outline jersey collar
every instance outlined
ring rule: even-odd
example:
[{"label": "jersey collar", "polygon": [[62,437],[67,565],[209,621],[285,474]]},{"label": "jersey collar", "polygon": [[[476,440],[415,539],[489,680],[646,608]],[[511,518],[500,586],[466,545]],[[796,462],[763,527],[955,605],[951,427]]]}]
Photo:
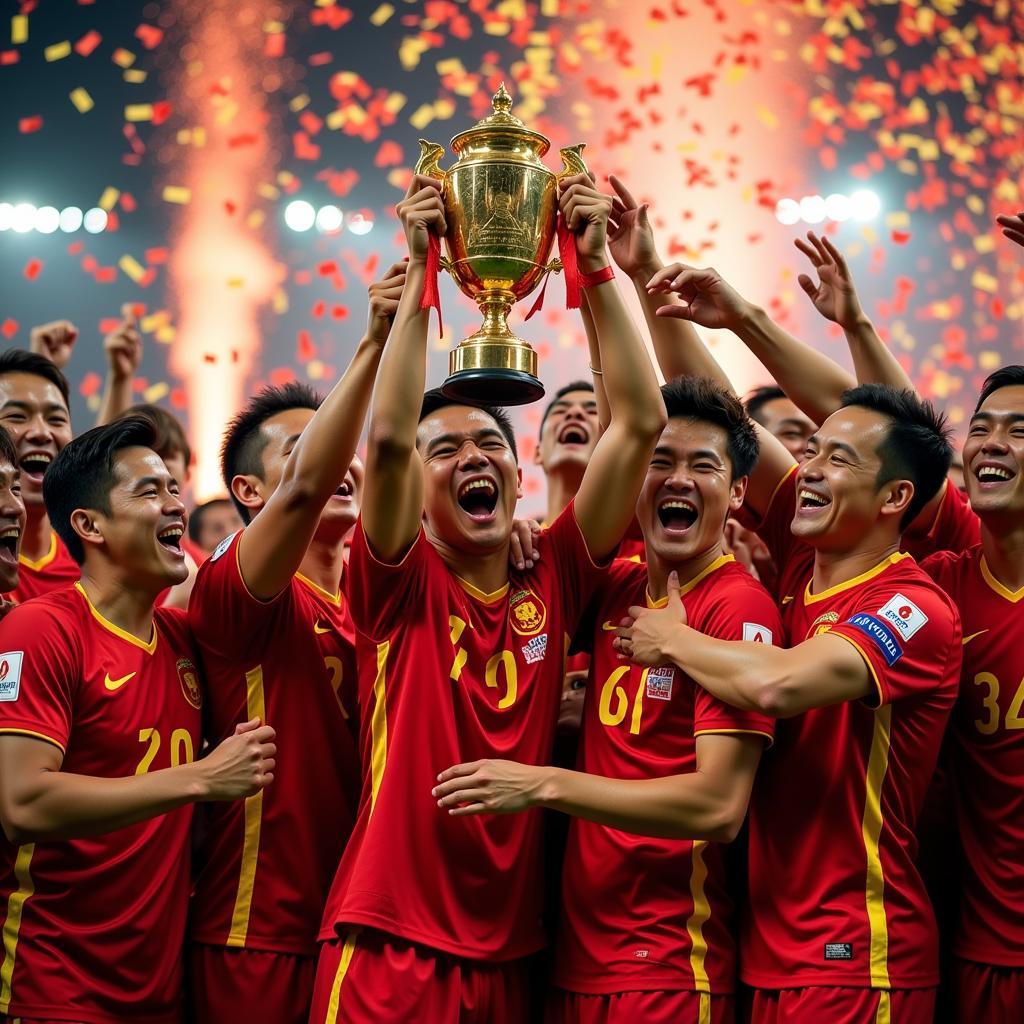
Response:
[{"label": "jersey collar", "polygon": [[[695,576],[680,586],[679,594],[681,598],[690,592],[705,578],[725,565],[736,560],[732,554],[723,554],[716,559]],[[667,604],[668,598],[654,599],[647,588],[645,594],[647,607],[653,609],[664,608]]]},{"label": "jersey collar", "polygon": [[153,654],[157,648],[158,636],[155,619],[152,626],[152,639],[147,643],[105,618],[92,603],[80,582],[76,582],[73,587],[82,595],[92,615],[102,627],[121,639],[145,651],[149,654]]},{"label": "jersey collar", "polygon": [[22,554],[19,554],[19,562],[25,567],[32,571],[39,572],[51,563],[56,558],[58,547],[58,539],[56,533],[51,530],[50,537],[50,543],[48,551],[39,559],[35,561],[31,560]]},{"label": "jersey collar", "polygon": [[810,589],[811,581],[807,582],[804,595],[804,604],[808,605],[828,599],[840,593],[857,586],[875,577],[891,566],[910,556],[904,552],[896,552],[886,558],[869,570],[851,579],[835,585],[817,594],[813,594]]},{"label": "jersey collar", "polygon": [[333,594],[321,587],[310,579],[299,572],[295,572],[295,578],[297,579],[308,587],[315,593],[331,604],[336,607],[340,607],[341,603],[341,592]]},{"label": "jersey collar", "polygon": [[1017,603],[1024,599],[1024,587],[1016,591],[1012,591],[998,580],[992,573],[986,561],[984,555],[981,556],[980,567],[982,576],[987,585],[999,596],[1012,603]]}]

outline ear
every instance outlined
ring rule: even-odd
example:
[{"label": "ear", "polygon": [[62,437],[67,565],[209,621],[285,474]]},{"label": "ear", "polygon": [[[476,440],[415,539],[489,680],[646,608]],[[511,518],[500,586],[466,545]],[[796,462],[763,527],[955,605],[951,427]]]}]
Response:
[{"label": "ear", "polygon": [[743,504],[748,483],[749,477],[744,476],[736,479],[732,482],[729,502],[729,509],[734,512],[738,510]]},{"label": "ear", "polygon": [[541,441],[539,439],[534,446],[532,460],[533,465],[542,465]]},{"label": "ear", "polygon": [[894,480],[886,485],[884,501],[880,511],[882,515],[892,515],[900,517],[904,514],[914,495],[914,484],[908,480]]},{"label": "ear", "polygon": [[522,467],[517,465],[517,500],[521,500],[523,497],[523,476]]},{"label": "ear", "polygon": [[265,503],[261,490],[263,482],[253,475],[244,475],[238,474],[231,481],[231,493],[242,505],[251,510],[253,516],[261,510]]},{"label": "ear", "polygon": [[93,510],[77,509],[71,513],[70,522],[72,528],[81,540],[85,547],[102,544],[104,540],[100,523],[102,517]]}]

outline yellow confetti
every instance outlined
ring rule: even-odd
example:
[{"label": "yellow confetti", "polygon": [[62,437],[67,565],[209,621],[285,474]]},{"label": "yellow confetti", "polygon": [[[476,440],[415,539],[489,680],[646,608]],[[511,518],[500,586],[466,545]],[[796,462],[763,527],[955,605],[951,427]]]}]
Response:
[{"label": "yellow confetti", "polygon": [[151,121],[153,114],[153,104],[131,104],[124,107],[124,117],[126,121],[133,122]]},{"label": "yellow confetti", "polygon": [[245,281],[243,277],[236,277],[227,278],[227,285],[229,288],[238,289],[244,287]]},{"label": "yellow confetti", "polygon": [[87,90],[83,87],[78,87],[70,93],[71,102],[80,113],[85,113],[93,108],[94,102]]},{"label": "yellow confetti", "polygon": [[724,78],[725,83],[729,85],[737,84],[745,78],[747,73],[747,67],[744,65],[732,65],[726,72]]},{"label": "yellow confetti", "polygon": [[997,289],[998,283],[997,279],[983,270],[979,268],[974,273],[971,280],[972,286],[977,289],[991,293],[995,293]]},{"label": "yellow confetti", "polygon": [[375,26],[381,26],[393,16],[395,9],[391,3],[381,3],[371,15],[369,21]]},{"label": "yellow confetti", "polygon": [[974,242],[975,250],[979,253],[983,254],[991,252],[995,249],[995,240],[991,234],[984,234],[975,237]]},{"label": "yellow confetti", "polygon": [[108,212],[112,209],[117,202],[120,196],[120,191],[112,186],[108,186],[104,191],[101,196],[98,204],[101,209]]},{"label": "yellow confetti", "polygon": [[252,230],[256,230],[261,227],[265,220],[266,215],[263,210],[252,210],[246,218],[246,226]]},{"label": "yellow confetti", "polygon": [[289,102],[289,109],[293,112],[299,112],[308,106],[310,102],[310,98],[308,94],[302,94],[292,98]]},{"label": "yellow confetti", "polygon": [[410,117],[409,121],[412,126],[418,130],[422,130],[428,126],[434,118],[434,107],[430,104],[422,104]]},{"label": "yellow confetti", "polygon": [[122,48],[118,48],[113,53],[112,58],[114,62],[123,68],[130,68],[137,58],[135,54]]},{"label": "yellow confetti", "polygon": [[135,258],[128,254],[124,254],[118,261],[118,265],[125,274],[136,283],[144,276],[145,270],[138,262]]},{"label": "yellow confetti", "polygon": [[71,45],[70,41],[66,40],[49,46],[44,49],[44,57],[47,62],[54,62],[67,57],[71,52]]},{"label": "yellow confetti", "polygon": [[25,15],[13,15],[11,21],[11,43],[15,45],[25,43],[28,39],[28,17]]},{"label": "yellow confetti", "polygon": [[261,183],[257,185],[257,192],[262,198],[273,201],[279,197],[280,193],[278,189],[273,185],[269,183]]},{"label": "yellow confetti", "polygon": [[885,218],[885,225],[891,229],[896,229],[909,227],[910,223],[910,219],[909,214],[905,211],[894,211],[887,214]]},{"label": "yellow confetti", "polygon": [[997,352],[985,350],[979,353],[978,358],[978,365],[981,370],[990,371],[997,369],[1002,365],[1001,355]]},{"label": "yellow confetti", "polygon": [[143,392],[143,398],[146,403],[153,404],[157,402],[169,394],[170,390],[169,385],[165,382],[158,382],[146,388]]},{"label": "yellow confetti", "polygon": [[272,307],[274,312],[278,314],[282,314],[287,312],[289,308],[289,300],[287,292],[279,288],[275,293],[272,299]]},{"label": "yellow confetti", "polygon": [[970,212],[979,216],[985,212],[985,205],[982,199],[976,195],[969,195],[966,199],[966,204]]},{"label": "yellow confetti", "polygon": [[126,82],[133,84],[140,84],[146,82],[149,73],[141,69],[136,69],[130,68],[123,71],[123,77]]},{"label": "yellow confetti", "polygon": [[326,375],[326,366],[319,360],[313,360],[308,363],[306,368],[308,375],[311,380],[322,380]]},{"label": "yellow confetti", "polygon": [[766,127],[773,129],[777,127],[779,123],[778,117],[768,108],[760,104],[755,110],[759,119]]},{"label": "yellow confetti", "polygon": [[169,185],[164,187],[162,194],[164,201],[177,204],[188,204],[191,200],[191,189],[187,187]]},{"label": "yellow confetti", "polygon": [[168,345],[172,343],[176,336],[176,329],[170,324],[160,328],[155,332],[154,336],[157,341],[162,344]]},{"label": "yellow confetti", "polygon": [[161,327],[169,323],[170,315],[167,310],[160,310],[142,317],[140,321],[140,328],[145,333],[151,333]]},{"label": "yellow confetti", "polygon": [[557,17],[559,10],[559,0],[542,0],[541,5],[541,12],[544,17]]}]

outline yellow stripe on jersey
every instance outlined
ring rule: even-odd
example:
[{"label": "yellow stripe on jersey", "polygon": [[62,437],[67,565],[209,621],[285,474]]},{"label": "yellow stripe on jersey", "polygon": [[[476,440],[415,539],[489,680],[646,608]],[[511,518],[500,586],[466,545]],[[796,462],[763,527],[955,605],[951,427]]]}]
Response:
[{"label": "yellow stripe on jersey", "polygon": [[881,990],[879,993],[879,1003],[875,1017],[875,1024],[891,1024],[891,998],[889,990]]},{"label": "yellow stripe on jersey", "polygon": [[40,571],[56,559],[58,539],[56,533],[51,531],[49,548],[46,553],[40,559],[33,561],[23,554],[19,554],[19,560],[20,564],[33,571]]},{"label": "yellow stripe on jersey", "polygon": [[338,1024],[338,1017],[341,987],[350,965],[355,949],[357,933],[351,932],[345,939],[339,963],[332,986],[325,1020],[325,1024]]},{"label": "yellow stripe on jersey", "polygon": [[[263,790],[244,800],[244,832],[238,888],[232,915],[231,925],[226,944],[230,947],[245,947],[247,937],[259,850],[262,815]],[[262,724],[266,724],[265,696],[262,665],[258,665],[246,673],[247,699],[247,717],[251,719],[258,718]]]},{"label": "yellow stripe on jersey", "polygon": [[869,970],[872,987],[886,989],[890,987],[888,971],[888,933],[884,897],[885,883],[879,845],[883,822],[881,803],[881,791],[888,769],[891,735],[891,705],[886,705],[875,713],[873,735],[867,769],[865,802],[862,825],[862,833],[867,862],[866,887],[866,903],[870,936]]},{"label": "yellow stripe on jersey", "polygon": [[712,1017],[711,996],[707,993],[700,993],[698,1024],[713,1024]]},{"label": "yellow stripe on jersey", "polygon": [[14,872],[18,887],[9,897],[3,931],[4,958],[0,971],[0,1012],[7,1014],[12,996],[12,982],[24,904],[34,892],[34,884],[30,871],[30,866],[36,844],[27,844],[19,847],[15,862]]},{"label": "yellow stripe on jersey", "polygon": [[687,922],[687,929],[691,943],[690,966],[693,973],[696,990],[703,993],[710,993],[710,984],[705,965],[707,946],[702,930],[710,915],[710,907],[704,888],[708,871],[702,855],[707,841],[694,841],[692,845],[690,891],[693,904],[693,911]]},{"label": "yellow stripe on jersey", "polygon": [[387,726],[385,688],[387,664],[391,643],[386,641],[377,645],[377,671],[374,683],[374,705],[371,721],[371,806],[370,813],[372,814],[385,769],[387,754]]}]

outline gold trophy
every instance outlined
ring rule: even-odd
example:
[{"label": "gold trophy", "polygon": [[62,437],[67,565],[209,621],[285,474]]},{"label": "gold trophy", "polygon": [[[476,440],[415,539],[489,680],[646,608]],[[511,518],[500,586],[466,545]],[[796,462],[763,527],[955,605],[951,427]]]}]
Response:
[{"label": "gold trophy", "polygon": [[443,146],[420,139],[421,154],[414,171],[441,180],[447,227],[446,241],[447,257],[441,261],[463,293],[476,301],[484,317],[481,327],[449,353],[449,375],[441,388],[448,397],[466,402],[502,405],[526,404],[542,397],[545,390],[537,376],[537,354],[529,344],[512,333],[506,319],[514,303],[532,292],[548,272],[562,269],[560,259],[549,260],[556,233],[558,202],[556,182],[562,177],[588,171],[581,155],[583,144],[560,149],[564,167],[557,176],[541,160],[551,146],[548,139],[511,114],[512,100],[503,83],[492,99],[493,113],[454,137],[449,144],[459,159],[448,171],[438,165],[445,151]]}]

